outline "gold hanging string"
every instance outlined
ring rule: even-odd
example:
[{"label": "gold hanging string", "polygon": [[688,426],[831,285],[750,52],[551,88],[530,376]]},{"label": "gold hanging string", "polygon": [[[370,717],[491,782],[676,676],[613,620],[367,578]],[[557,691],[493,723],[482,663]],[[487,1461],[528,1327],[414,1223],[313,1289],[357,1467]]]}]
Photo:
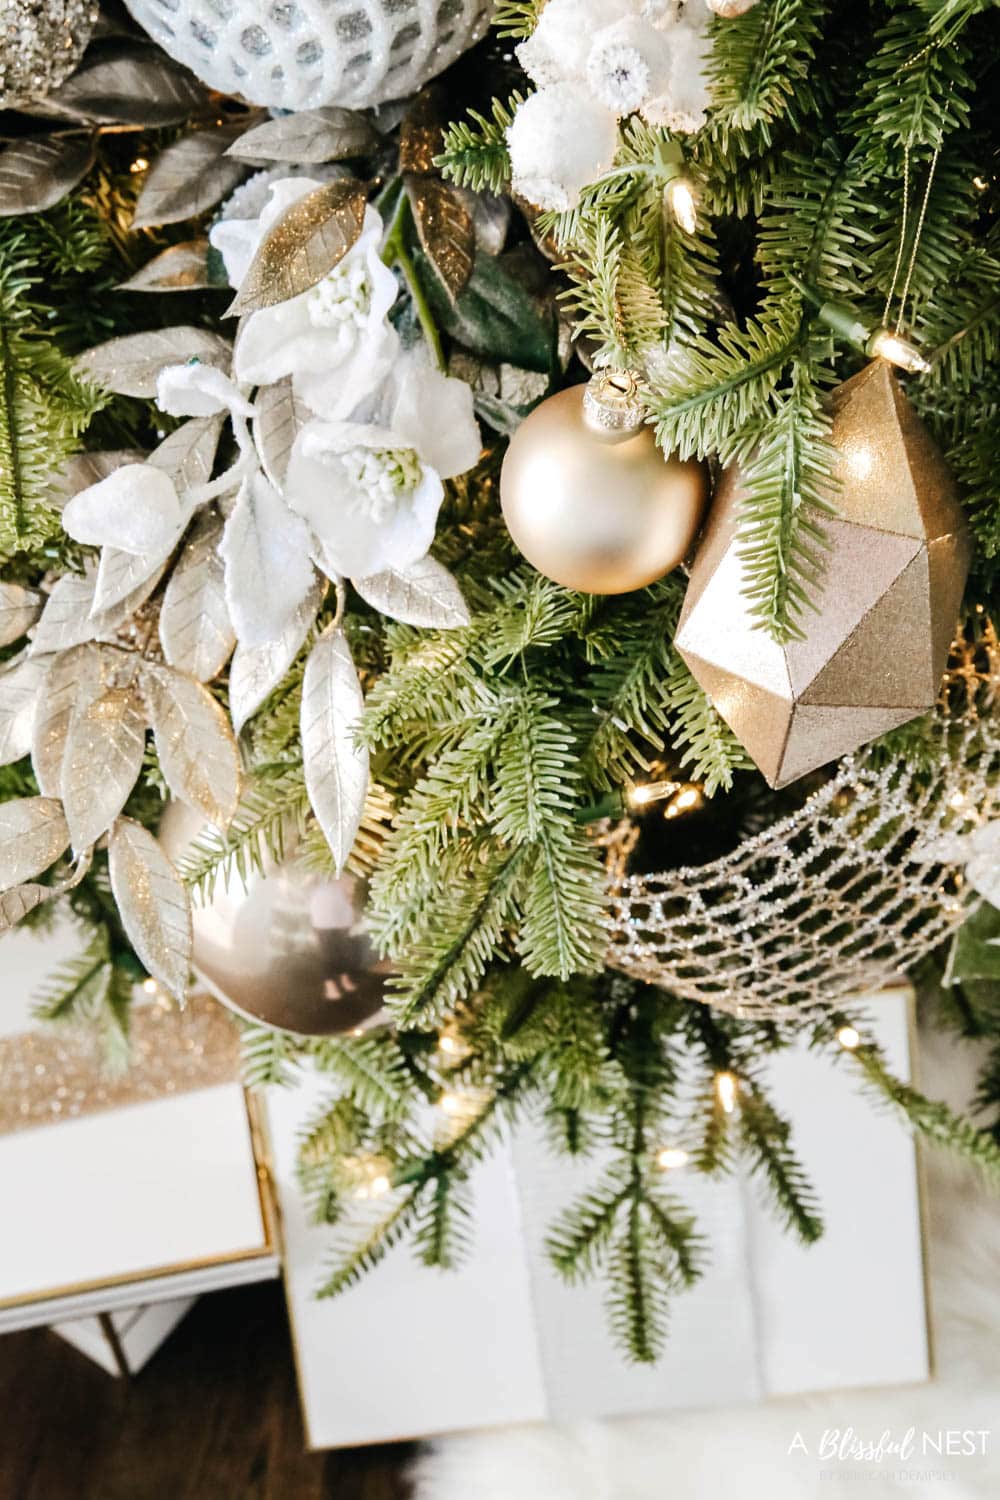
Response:
[{"label": "gold hanging string", "polygon": [[902,292],[898,318],[896,324],[896,332],[899,333],[902,327],[906,303],[908,297],[920,241],[926,216],[935,173],[941,150],[940,144],[934,151],[930,164],[926,186],[916,227],[905,281]]},{"label": "gold hanging string", "polygon": [[892,301],[894,296],[903,260],[909,209],[910,185],[910,148],[908,143],[904,148],[903,194],[901,231],[891,286],[887,295],[882,318],[883,325],[888,326]]}]

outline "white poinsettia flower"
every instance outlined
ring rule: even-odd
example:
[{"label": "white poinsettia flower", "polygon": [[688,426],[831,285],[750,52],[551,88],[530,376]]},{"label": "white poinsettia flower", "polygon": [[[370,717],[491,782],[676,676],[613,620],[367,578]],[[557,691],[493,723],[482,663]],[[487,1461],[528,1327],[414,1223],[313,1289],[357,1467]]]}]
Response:
[{"label": "white poinsettia flower", "polygon": [[234,413],[248,418],[253,415],[253,407],[230,376],[216,367],[193,360],[185,364],[168,366],[160,372],[157,382],[157,404],[164,413],[177,416],[208,416],[223,412]]},{"label": "white poinsettia flower", "polygon": [[62,511],[62,528],[76,540],[87,545],[108,546],[133,554],[142,555],[167,549],[179,535],[189,516],[172,479],[162,470],[150,464],[126,464],[71,498]]},{"label": "white poinsettia flower", "polygon": [[413,355],[399,362],[377,396],[356,409],[349,420],[312,420],[297,434],[284,487],[288,506],[308,523],[317,541],[316,561],[329,576],[364,577],[390,569],[404,569],[423,558],[430,547],[443,494],[443,480],[465,471],[477,461],[481,441],[473,412],[472,392],[465,382],[444,376]]},{"label": "white poinsettia flower", "polygon": [[[297,392],[312,409],[326,416],[343,416],[385,377],[398,353],[399,340],[387,317],[399,290],[395,277],[379,256],[383,225],[375,209],[367,207],[361,236],[334,269],[306,292],[252,314],[241,329],[234,356],[234,373],[239,383],[272,384],[287,376],[294,377]],[[322,184],[310,178],[295,178],[273,183],[270,199],[257,220],[222,221],[212,229],[212,241],[222,252],[232,284],[238,287],[263,236],[289,206]]]}]

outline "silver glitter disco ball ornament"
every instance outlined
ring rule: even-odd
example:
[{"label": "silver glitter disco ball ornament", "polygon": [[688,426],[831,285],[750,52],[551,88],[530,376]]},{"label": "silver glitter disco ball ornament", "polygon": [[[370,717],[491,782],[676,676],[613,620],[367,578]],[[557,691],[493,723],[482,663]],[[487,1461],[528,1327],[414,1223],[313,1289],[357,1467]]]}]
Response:
[{"label": "silver glitter disco ball ornament", "polygon": [[[388,1020],[383,1004],[391,965],[379,959],[369,936],[364,915],[365,883],[350,873],[335,879],[313,875],[289,861],[242,877],[234,870],[217,881],[209,901],[194,901],[192,966],[196,978],[209,992],[247,1020],[299,1036],[330,1036],[361,1033]],[[171,859],[180,864],[193,839],[203,830],[199,817],[177,802],[166,809],[158,837]]]},{"label": "silver glitter disco ball ornament", "polygon": [[16,101],[42,97],[65,81],[80,62],[99,14],[95,0],[4,0],[0,7],[0,108],[12,107]]},{"label": "silver glitter disco ball ornament", "polygon": [[445,68],[486,33],[492,0],[125,0],[131,13],[170,56],[187,66],[205,83],[221,92],[238,94],[257,105],[294,111],[333,105],[363,108],[412,93]]}]

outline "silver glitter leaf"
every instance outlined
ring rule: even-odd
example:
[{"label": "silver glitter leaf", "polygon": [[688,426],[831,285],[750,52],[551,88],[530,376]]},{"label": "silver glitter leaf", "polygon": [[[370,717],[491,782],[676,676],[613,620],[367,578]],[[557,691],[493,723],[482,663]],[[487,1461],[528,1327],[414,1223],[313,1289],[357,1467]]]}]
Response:
[{"label": "silver glitter leaf", "polygon": [[295,393],[291,376],[259,389],[255,404],[254,436],[258,453],[267,476],[279,491],[283,490],[292,446],[300,428],[311,414]]},{"label": "silver glitter leaf", "polygon": [[146,126],[160,126],[183,123],[207,104],[207,94],[192,75],[169,60],[159,49],[143,44],[127,43],[113,45],[82,65],[62,86],[47,96],[48,103],[80,118],[101,123],[122,123]]},{"label": "silver glitter leaf", "polygon": [[364,704],[362,690],[345,635],[341,629],[329,627],[311,650],[304,675],[300,724],[306,787],[309,801],[333,855],[336,872],[342,871],[354,842],[362,818],[369,779],[369,754],[355,739]]},{"label": "silver glitter leaf", "polygon": [[74,361],[77,374],[114,393],[151,399],[156,396],[157,378],[163,368],[197,358],[200,362],[229,371],[232,349],[229,341],[214,333],[191,326],[181,325],[163,330],[155,330],[111,339],[83,353]]},{"label": "silver glitter leaf", "polygon": [[90,622],[96,640],[115,640],[126,625],[156,589],[166,570],[169,560],[169,553],[138,586],[116,603],[103,610],[95,610],[91,615]]},{"label": "silver glitter leaf", "polygon": [[45,604],[41,615],[32,632],[31,654],[35,656],[66,650],[92,638],[96,632],[90,617],[96,585],[96,573],[84,575],[65,574],[57,580]]},{"label": "silver glitter leaf", "polygon": [[48,668],[48,662],[40,658],[24,654],[0,671],[0,765],[12,764],[30,753],[32,729],[37,704]]},{"label": "silver glitter leaf", "polygon": [[39,695],[33,726],[31,749],[32,767],[41,792],[46,796],[57,797],[61,795],[63,762],[68,731],[74,710],[81,709],[99,695],[103,688],[100,650],[90,643],[74,647],[55,656],[51,661]]},{"label": "silver glitter leaf", "polygon": [[52,896],[51,888],[33,883],[26,883],[0,893],[0,935],[8,931],[19,923],[25,916]]},{"label": "silver glitter leaf", "polygon": [[474,191],[452,185],[451,190],[470,215],[474,227],[476,247],[484,253],[495,256],[501,253],[505,245],[512,217],[512,201],[506,196]]},{"label": "silver glitter leaf", "polygon": [[261,242],[227,315],[249,312],[280,303],[306,291],[330,273],[361,235],[367,200],[366,186],[353,178],[338,178],[313,190],[287,208]]},{"label": "silver glitter leaf", "polygon": [[318,577],[281,636],[258,646],[250,647],[237,644],[230,668],[229,681],[230,711],[237,734],[282,680],[297,655],[314,623],[327,589],[327,579]]},{"label": "silver glitter leaf", "polygon": [[476,244],[475,231],[472,218],[464,204],[444,181],[437,177],[410,175],[405,180],[420,243],[452,301],[456,300],[467,285],[472,274]]},{"label": "silver glitter leaf", "polygon": [[85,176],[94,159],[93,141],[86,137],[23,137],[5,146],[0,152],[0,218],[42,211],[55,205]]},{"label": "silver glitter leaf", "polygon": [[21,638],[39,616],[44,600],[38,592],[13,583],[0,583],[0,646],[6,646]]},{"label": "silver glitter leaf", "polygon": [[115,450],[86,452],[73,455],[62,467],[50,476],[47,503],[60,510],[75,494],[99,482],[123,465],[143,462],[147,456],[141,449]]},{"label": "silver glitter leaf", "polygon": [[170,665],[202,682],[209,681],[221,672],[235,645],[235,636],[226,602],[224,566],[218,551],[223,529],[223,520],[215,512],[207,512],[199,518],[186,541],[166,587],[159,619],[160,637],[166,659]]},{"label": "silver glitter leaf", "polygon": [[12,800],[0,805],[0,888],[7,889],[32,879],[46,870],[64,853],[70,842],[69,831],[61,803],[57,798],[36,796]]},{"label": "silver glitter leaf", "polygon": [[146,970],[180,1001],[184,998],[189,979],[192,943],[192,926],[190,902],[186,888],[154,836],[132,819],[118,818],[109,841],[109,866],[111,886],[125,932]]},{"label": "silver glitter leaf", "polygon": [[134,230],[193,218],[228,195],[246,175],[247,168],[224,154],[239,132],[239,127],[223,126],[195,131],[162,150],[155,159],[140,193],[132,223]]},{"label": "silver glitter leaf", "polygon": [[134,688],[111,686],[73,715],[68,730],[63,763],[61,793],[74,850],[79,853],[94,843],[109,828],[122,809],[140,774],[144,752],[146,723]]},{"label": "silver glitter leaf", "polygon": [[[106,617],[116,607],[128,599],[132,605],[128,613],[133,613],[153,590],[164,569],[164,565],[182,535],[182,529],[178,529],[175,540],[165,549],[161,547],[152,552],[143,554],[131,553],[109,546],[102,549],[92,610],[95,618]],[[150,586],[143,598],[137,598],[147,582]]]},{"label": "silver glitter leaf", "polygon": [[470,615],[457,583],[448,570],[428,555],[405,570],[389,569],[366,578],[352,579],[353,585],[362,598],[382,613],[403,623],[421,627],[447,629],[460,627],[469,624]]},{"label": "silver glitter leaf", "polygon": [[209,691],[192,677],[167,667],[147,664],[142,675],[160,767],[172,795],[197,810],[221,831],[226,829],[238,806],[241,787],[241,774],[238,747],[223,709]]},{"label": "silver glitter leaf", "polygon": [[210,478],[224,420],[223,413],[213,416],[191,419],[166,437],[148,457],[148,462],[168,474],[174,481],[179,494],[183,497],[189,489],[204,483]]},{"label": "silver glitter leaf", "polygon": [[207,259],[209,244],[207,238],[201,237],[171,247],[157,255],[125,282],[120,283],[118,289],[136,292],[167,292],[209,288],[214,285],[208,274]]},{"label": "silver glitter leaf", "polygon": [[229,148],[228,155],[243,161],[270,161],[306,164],[327,162],[365,154],[377,144],[378,136],[371,122],[365,115],[348,109],[333,106],[325,108],[302,111],[265,121],[242,134]]}]

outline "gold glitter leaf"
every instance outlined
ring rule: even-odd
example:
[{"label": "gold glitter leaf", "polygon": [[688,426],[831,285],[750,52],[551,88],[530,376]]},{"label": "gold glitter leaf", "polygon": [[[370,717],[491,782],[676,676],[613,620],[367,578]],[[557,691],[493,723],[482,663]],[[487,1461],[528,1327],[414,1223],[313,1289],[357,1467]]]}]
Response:
[{"label": "gold glitter leaf", "polygon": [[213,285],[208,273],[207,260],[209,245],[207,238],[201,237],[171,247],[156,256],[130,278],[119,286],[119,290],[151,292],[203,289]]},{"label": "gold glitter leaf", "polygon": [[0,893],[0,935],[17,925],[26,915],[52,896],[52,888],[32,883],[26,883]]},{"label": "gold glitter leaf", "polygon": [[111,687],[73,714],[68,731],[63,764],[61,794],[74,850],[78,853],[95,843],[119,814],[140,775],[145,743],[146,724],[133,687]]},{"label": "gold glitter leaf", "polygon": [[32,728],[37,704],[49,663],[37,657],[23,654],[0,672],[0,765],[12,764],[28,754],[31,747]]},{"label": "gold glitter leaf", "polygon": [[44,600],[39,593],[14,583],[0,583],[0,646],[6,646],[21,638],[38,617]]},{"label": "gold glitter leaf", "polygon": [[436,174],[435,158],[443,148],[442,103],[440,90],[434,86],[421,91],[403,121],[400,129],[399,169],[402,174]]},{"label": "gold glitter leaf", "polygon": [[0,218],[42,211],[57,204],[86,174],[94,159],[93,141],[87,137],[24,137],[7,145],[0,153]]},{"label": "gold glitter leaf", "polygon": [[186,888],[155,838],[141,825],[127,818],[117,819],[109,843],[109,863],[111,887],[125,931],[145,969],[179,999],[183,1000],[189,979],[192,942],[192,926],[190,904]]},{"label": "gold glitter leaf", "polygon": [[328,627],[311,651],[305,669],[301,709],[301,736],[306,787],[310,804],[332,852],[337,873],[342,871],[352,848],[363,813],[369,778],[369,755],[356,738],[363,707],[362,690],[345,635],[341,629]]},{"label": "gold glitter leaf", "polygon": [[143,684],[149,705],[156,748],[163,776],[173,795],[196,810],[223,831],[235,814],[242,786],[238,749],[223,709],[208,690],[192,677],[167,667],[147,663],[143,672]]},{"label": "gold glitter leaf", "polygon": [[32,879],[46,870],[64,853],[70,843],[69,831],[62,807],[58,799],[44,796],[36,796],[9,801],[0,805],[0,888],[7,889]]},{"label": "gold glitter leaf", "polygon": [[242,134],[228,150],[228,155],[243,161],[292,162],[298,164],[322,163],[362,155],[376,147],[378,136],[370,120],[363,113],[331,105],[325,108],[301,111],[265,121]]},{"label": "gold glitter leaf", "polygon": [[154,330],[111,339],[81,354],[74,363],[77,374],[115,393],[151,399],[156,395],[157,379],[161,371],[168,366],[188,362],[192,357],[228,372],[231,363],[232,349],[230,342],[217,334],[192,326],[181,325],[162,330]]},{"label": "gold glitter leaf", "polygon": [[367,198],[365,185],[353,178],[341,178],[318,187],[290,206],[264,237],[248,269],[239,292],[227,315],[253,311],[280,303],[309,290],[333,269],[359,238],[363,225]]},{"label": "gold glitter leaf", "polygon": [[214,511],[201,514],[186,542],[166,588],[159,620],[160,637],[167,663],[201,682],[211,681],[221,671],[234,648],[235,636],[226,602],[223,562],[217,550],[224,526],[221,518]]},{"label": "gold glitter leaf", "polygon": [[230,710],[237,734],[284,677],[302,646],[314,623],[327,589],[327,580],[319,575],[280,637],[260,645],[251,647],[238,644],[230,666],[229,683]]},{"label": "gold glitter leaf", "polygon": [[299,430],[311,414],[295,393],[291,377],[286,377],[280,381],[260,388],[255,403],[256,419],[254,423],[254,432],[257,450],[267,476],[279,491],[283,488],[292,447]]},{"label": "gold glitter leaf", "polygon": [[388,569],[376,575],[351,581],[362,598],[382,613],[403,623],[426,628],[458,628],[469,623],[469,612],[455,579],[444,567],[429,555],[405,570]]},{"label": "gold glitter leaf", "polygon": [[246,175],[247,168],[224,154],[239,133],[239,127],[225,126],[195,131],[162,150],[153,163],[139,197],[132,223],[132,229],[144,228],[193,218],[228,195]]},{"label": "gold glitter leaf", "polygon": [[410,176],[405,181],[420,242],[452,301],[456,300],[468,283],[472,273],[475,251],[475,231],[471,215],[449,186],[439,178]]},{"label": "gold glitter leaf", "polygon": [[32,632],[31,655],[36,656],[64,650],[93,638],[94,626],[89,617],[93,602],[96,583],[96,572],[84,575],[66,574],[57,580],[50,593],[38,622]]},{"label": "gold glitter leaf", "polygon": [[66,741],[73,712],[84,707],[101,693],[104,686],[101,669],[101,653],[94,644],[80,644],[53,657],[39,694],[33,724],[31,749],[32,767],[41,792],[47,796],[57,797],[61,795],[62,772]]}]

